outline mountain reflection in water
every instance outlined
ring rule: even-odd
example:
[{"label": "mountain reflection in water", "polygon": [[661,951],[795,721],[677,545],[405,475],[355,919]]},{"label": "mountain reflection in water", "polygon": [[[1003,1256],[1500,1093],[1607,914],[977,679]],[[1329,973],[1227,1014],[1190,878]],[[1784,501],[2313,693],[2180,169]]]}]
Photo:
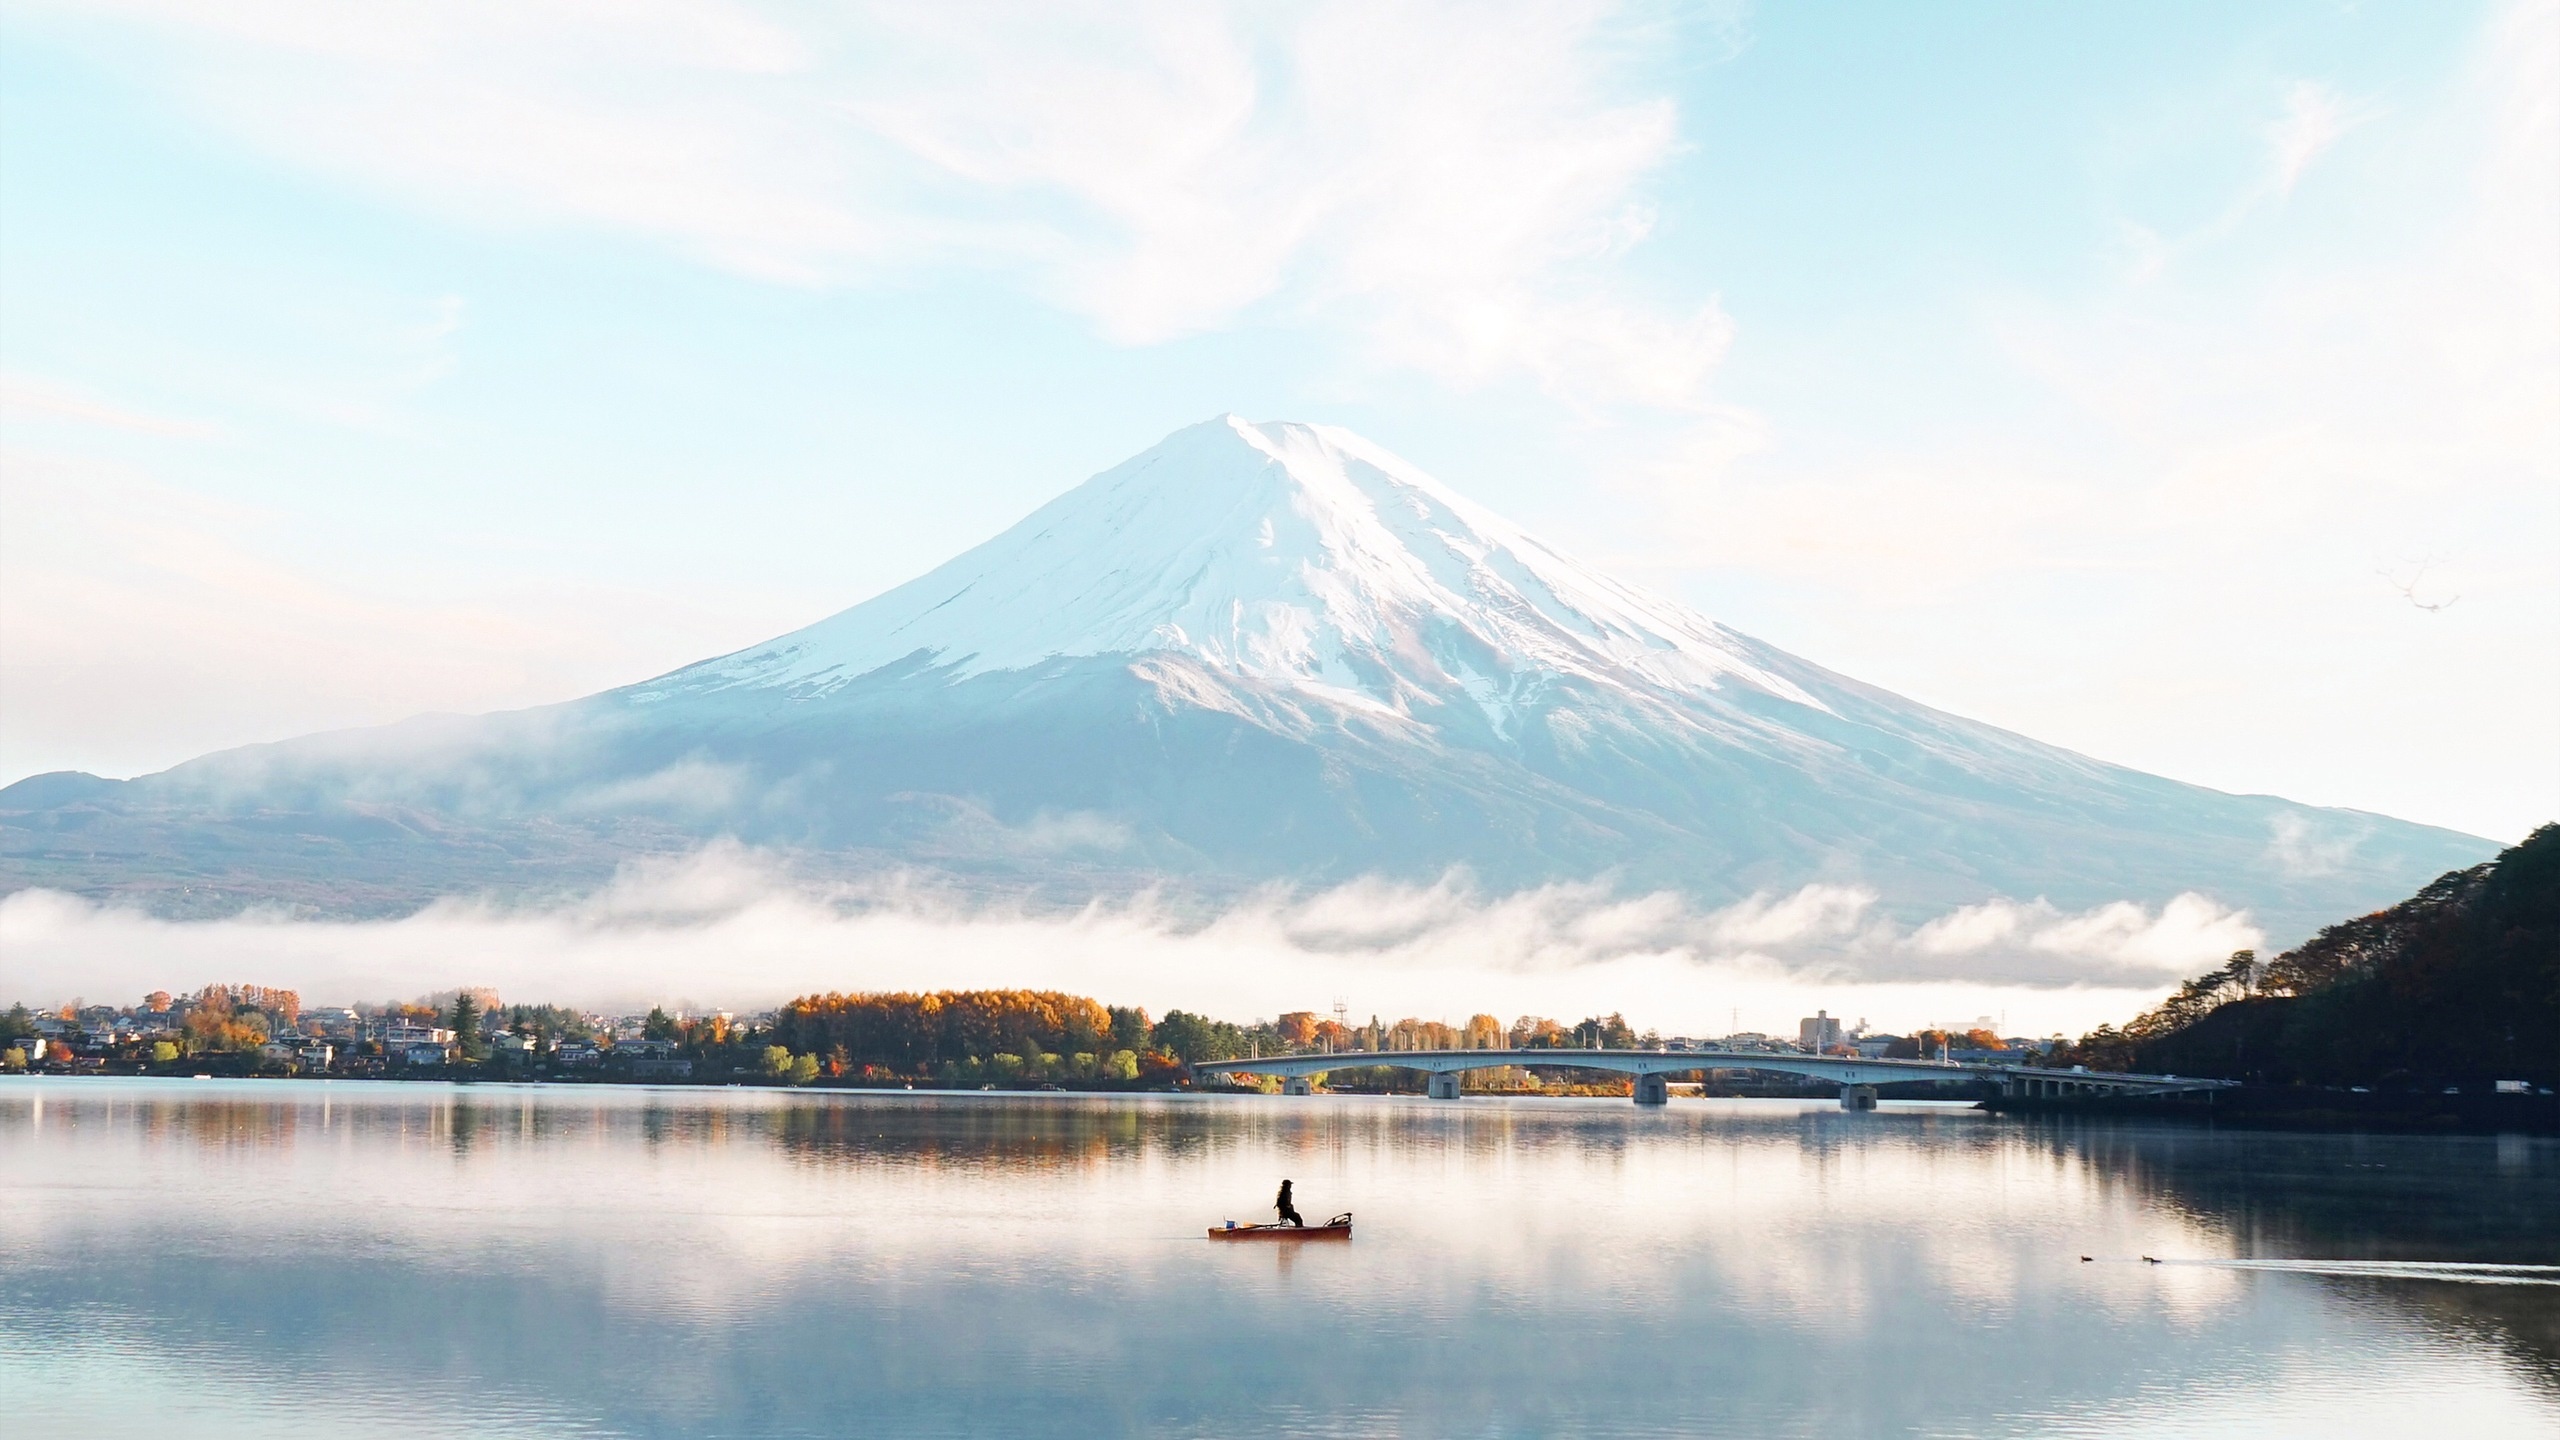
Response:
[{"label": "mountain reflection in water", "polygon": [[[1993,1118],[1959,1110],[1685,1101],[1652,1113],[1618,1102],[1043,1096],[70,1080],[0,1081],[0,1408],[76,1406],[84,1433],[297,1436],[369,1428],[508,1435],[1177,1434],[1643,1435],[2560,1433],[2560,1290],[2189,1265],[2082,1264],[2079,1256],[2560,1263],[2560,1143],[2522,1138],[2307,1136]],[[1358,1240],[1317,1250],[1209,1245],[1206,1225],[1262,1218],[1283,1175],[1309,1213],[1358,1212]]]}]

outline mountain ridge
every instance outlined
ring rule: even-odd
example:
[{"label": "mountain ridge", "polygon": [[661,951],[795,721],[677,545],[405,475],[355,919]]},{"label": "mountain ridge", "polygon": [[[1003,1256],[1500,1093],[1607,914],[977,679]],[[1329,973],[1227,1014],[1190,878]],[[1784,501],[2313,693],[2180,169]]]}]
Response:
[{"label": "mountain ridge", "polygon": [[432,718],[220,752],[104,790],[44,776],[0,792],[0,884],[132,897],[190,912],[269,900],[371,914],[457,892],[595,883],[621,861],[730,837],[790,855],[814,876],[920,868],[994,891],[1088,894],[1170,884],[1210,896],[1268,883],[1327,884],[1370,874],[1428,880],[1457,867],[1496,889],[1599,878],[1721,902],[1825,879],[1874,886],[1887,912],[1915,917],[1993,898],[2158,904],[2190,891],[2254,911],[2271,930],[2308,929],[2495,851],[2487,841],[2391,819],[2185,786],[1924,706],[1824,668],[1583,566],[1347,430],[1222,418],[1183,429],[920,577],[784,636],[575,701],[488,716]]}]

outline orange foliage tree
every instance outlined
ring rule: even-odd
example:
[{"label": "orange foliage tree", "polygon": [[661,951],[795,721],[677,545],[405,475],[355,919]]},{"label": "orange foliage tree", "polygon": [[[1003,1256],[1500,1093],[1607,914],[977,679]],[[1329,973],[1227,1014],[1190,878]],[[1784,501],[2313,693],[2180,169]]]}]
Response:
[{"label": "orange foliage tree", "polygon": [[1389,1050],[1406,1051],[1445,1050],[1463,1048],[1464,1032],[1444,1023],[1407,1017],[1387,1029],[1386,1046]]},{"label": "orange foliage tree", "polygon": [[999,1054],[1095,1052],[1112,1034],[1110,1013],[1093,999],[1048,991],[996,990],[831,994],[798,998],[778,1010],[773,1028],[777,1039],[795,1053],[841,1053],[845,1066],[879,1065],[904,1074],[928,1074],[947,1062],[984,1059]]},{"label": "orange foliage tree", "polygon": [[281,1027],[293,1025],[302,1007],[298,993],[294,990],[251,984],[213,984],[203,988],[192,998],[196,1007],[224,1012],[255,1010],[269,1016]]},{"label": "orange foliage tree", "polygon": [[1551,1048],[1569,1046],[1572,1042],[1569,1032],[1557,1022],[1549,1018],[1534,1016],[1522,1016],[1512,1026],[1508,1037],[1512,1048]]},{"label": "orange foliage tree", "polygon": [[265,1016],[255,1011],[235,1011],[226,1003],[200,1003],[187,1014],[183,1026],[189,1052],[242,1052],[256,1049],[270,1038],[271,1028]]}]

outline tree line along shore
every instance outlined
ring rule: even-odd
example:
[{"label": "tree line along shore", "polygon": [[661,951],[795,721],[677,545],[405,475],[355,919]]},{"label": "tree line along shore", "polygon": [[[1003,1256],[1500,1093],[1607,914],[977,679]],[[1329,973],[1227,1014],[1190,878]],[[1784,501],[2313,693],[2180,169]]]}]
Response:
[{"label": "tree line along shore", "polygon": [[[182,997],[158,991],[131,1007],[68,1005],[39,1015],[20,1003],[0,1015],[0,1071],[121,1074],[317,1075],[428,1079],[480,1078],[873,1087],[1167,1089],[1188,1085],[1191,1062],[1312,1052],[1344,1056],[1327,1080],[1334,1090],[1413,1091],[1423,1084],[1416,1072],[1357,1063],[1362,1051],[1653,1048],[1666,1042],[1613,1014],[1568,1024],[1529,1015],[1508,1024],[1482,1013],[1459,1025],[1411,1018],[1355,1025],[1307,1011],[1241,1024],[1173,1009],[1163,1015],[1049,990],[809,994],[765,1014],[607,1016],[555,1005],[504,1004],[489,991],[467,990],[374,1006],[305,1008],[293,990],[219,983]],[[2447,874],[2396,906],[2339,923],[2270,961],[2242,950],[2131,1021],[2017,1056],[2034,1064],[2234,1079],[2281,1111],[2305,1113],[2304,1094],[2547,1092],[2560,1084],[2560,824],[2550,825],[2485,864]],[[1557,1063],[1475,1073],[1471,1089],[1624,1094],[1625,1078],[1574,1067],[1560,1052]],[[1894,1037],[1883,1053],[1913,1055],[2013,1047],[1995,1035]],[[1725,1042],[1781,1050],[1808,1048],[1754,1034]],[[1801,1086],[1743,1084],[1736,1091],[1784,1092]]]},{"label": "tree line along shore", "polygon": [[2482,865],[2445,874],[2399,904],[2327,927],[2307,942],[2268,961],[2243,949],[2121,1027],[2104,1026],[2057,1052],[2056,1060],[2104,1069],[2228,1078],[2263,1087],[2432,1089],[2496,1085],[2560,1088],[2560,824],[2550,824]]},{"label": "tree line along shore", "polygon": [[[1392,1067],[1356,1065],[1360,1051],[1527,1048],[1570,1052],[1660,1044],[1615,1014],[1569,1025],[1533,1015],[1508,1024],[1481,1013],[1461,1027],[1413,1018],[1355,1026],[1305,1011],[1242,1024],[1173,1009],[1157,1019],[1144,1010],[1054,991],[1006,990],[828,994],[801,997],[767,1014],[609,1016],[556,1005],[506,1004],[484,989],[357,1007],[306,1007],[291,989],[218,983],[181,997],[158,991],[133,1007],[67,1005],[42,1016],[19,1004],[0,1016],[0,1069],[51,1073],[282,1076],[439,1080],[470,1079],[818,1086],[1158,1090],[1189,1086],[1189,1063],[1263,1055],[1339,1053],[1347,1063],[1328,1077],[1334,1090],[1419,1091],[1422,1077]],[[1624,1077],[1558,1064],[1479,1076],[1476,1088],[1563,1093],[1624,1093]],[[1223,1088],[1264,1088],[1264,1081],[1219,1081]]]}]

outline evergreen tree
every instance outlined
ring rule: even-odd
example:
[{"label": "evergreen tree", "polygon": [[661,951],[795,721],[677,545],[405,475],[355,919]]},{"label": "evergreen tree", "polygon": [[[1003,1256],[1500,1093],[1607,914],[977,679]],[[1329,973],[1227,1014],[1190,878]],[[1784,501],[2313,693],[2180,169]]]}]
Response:
[{"label": "evergreen tree", "polygon": [[450,1016],[450,1027],[455,1032],[457,1044],[464,1061],[476,1061],[485,1057],[486,1047],[480,1026],[480,1014],[475,998],[467,991],[457,994]]}]

